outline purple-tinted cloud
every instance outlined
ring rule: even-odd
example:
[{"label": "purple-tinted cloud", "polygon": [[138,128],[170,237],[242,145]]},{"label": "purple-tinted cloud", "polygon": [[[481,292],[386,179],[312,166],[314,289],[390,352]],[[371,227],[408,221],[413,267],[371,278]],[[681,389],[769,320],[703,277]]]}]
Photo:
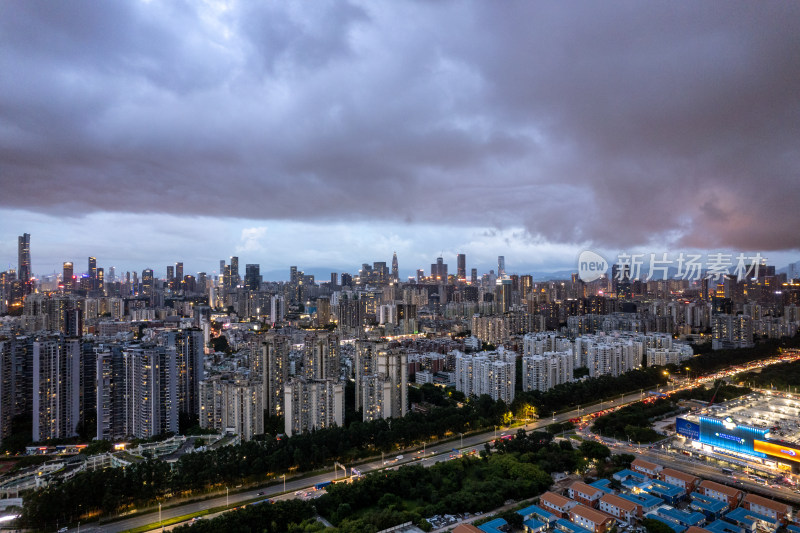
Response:
[{"label": "purple-tinted cloud", "polygon": [[187,3],[18,3],[0,7],[0,185],[0,207],[73,215],[94,212],[156,213],[234,217],[265,220],[414,222],[507,228],[524,226],[533,240],[623,248],[649,244],[710,248],[789,250],[799,248],[800,88],[800,5],[794,2],[704,4],[651,2],[545,4],[535,3],[353,3],[205,4]]}]

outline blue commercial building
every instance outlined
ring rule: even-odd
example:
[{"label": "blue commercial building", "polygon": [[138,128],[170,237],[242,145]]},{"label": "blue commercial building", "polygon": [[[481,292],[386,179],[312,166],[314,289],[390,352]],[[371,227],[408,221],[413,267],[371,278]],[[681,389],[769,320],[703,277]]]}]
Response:
[{"label": "blue commercial building", "polygon": [[697,492],[691,494],[692,500],[689,507],[694,510],[703,513],[708,520],[715,520],[721,517],[724,512],[728,510],[728,504],[725,502],[713,499]]},{"label": "blue commercial building", "polygon": [[699,512],[687,512],[671,507],[661,507],[656,512],[656,514],[666,519],[685,527],[696,526],[701,527],[706,520],[706,516]]},{"label": "blue commercial building", "polygon": [[573,523],[569,521],[562,518],[559,518],[555,523],[555,529],[564,533],[592,533],[592,532]]},{"label": "blue commercial building", "polygon": [[607,494],[613,494],[614,492],[613,487],[612,489],[610,480],[606,479],[599,479],[589,484],[592,487],[600,490]]},{"label": "blue commercial building", "polygon": [[527,520],[534,519],[543,522],[548,525],[548,526],[556,521],[558,517],[536,505],[532,505],[516,512],[523,517],[523,520]]},{"label": "blue commercial building", "polygon": [[541,533],[547,530],[549,526],[545,523],[534,519],[528,519],[523,522],[523,531],[526,533]]},{"label": "blue commercial building", "polygon": [[744,533],[744,530],[738,526],[724,520],[719,519],[705,526],[705,528],[712,533]]},{"label": "blue commercial building", "polygon": [[674,505],[678,502],[686,498],[686,491],[682,488],[656,480],[653,480],[649,482],[647,487],[642,489],[649,493],[657,496],[661,498],[670,505]]},{"label": "blue commercial building", "polygon": [[636,494],[632,493],[626,494],[620,492],[619,497],[640,505],[641,505],[643,514],[646,514],[656,509],[660,506],[664,504],[664,500],[656,496],[645,493],[640,493]]},{"label": "blue commercial building", "polygon": [[499,528],[508,524],[504,519],[498,518],[477,527],[482,531],[486,533],[503,533]]},{"label": "blue commercial building", "polygon": [[752,533],[758,529],[762,529],[768,531],[775,531],[780,527],[780,523],[776,520],[770,517],[756,513],[742,507],[738,507],[725,515],[724,519],[733,523],[744,529],[746,533]]}]

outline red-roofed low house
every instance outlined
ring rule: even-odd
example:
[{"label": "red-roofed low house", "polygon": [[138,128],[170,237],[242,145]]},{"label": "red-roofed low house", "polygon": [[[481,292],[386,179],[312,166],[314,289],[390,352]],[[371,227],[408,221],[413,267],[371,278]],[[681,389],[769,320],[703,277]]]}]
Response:
[{"label": "red-roofed low house", "polygon": [[588,506],[593,508],[597,508],[597,503],[604,493],[605,492],[597,488],[589,485],[580,481],[576,481],[568,488],[567,493],[570,498]]},{"label": "red-roofed low house", "polygon": [[630,524],[637,519],[641,519],[643,515],[642,506],[613,494],[606,494],[599,499],[598,506],[599,510],[613,516],[622,522]]},{"label": "red-roofed low house", "polygon": [[687,495],[691,494],[697,487],[700,481],[700,478],[671,468],[664,468],[659,474],[659,479],[671,485],[680,487],[685,490]]},{"label": "red-roofed low house", "polygon": [[726,502],[731,510],[737,507],[742,499],[744,493],[740,490],[720,484],[710,480],[703,480],[699,485],[698,492],[715,500]]},{"label": "red-roofed low house", "polygon": [[662,466],[639,458],[636,458],[631,464],[631,470],[643,474],[652,479],[657,478],[659,474],[663,468]]},{"label": "red-roofed low house", "polygon": [[541,495],[539,503],[541,507],[561,518],[565,518],[569,517],[569,512],[574,506],[578,505],[578,502],[549,491]]},{"label": "red-roofed low house", "polygon": [[789,505],[780,503],[770,499],[755,494],[747,493],[742,501],[741,506],[755,513],[772,518],[784,524],[791,518],[792,509]]},{"label": "red-roofed low house", "polygon": [[579,504],[570,509],[570,520],[577,525],[595,533],[603,533],[608,530],[614,525],[615,519],[604,513],[581,504]]}]

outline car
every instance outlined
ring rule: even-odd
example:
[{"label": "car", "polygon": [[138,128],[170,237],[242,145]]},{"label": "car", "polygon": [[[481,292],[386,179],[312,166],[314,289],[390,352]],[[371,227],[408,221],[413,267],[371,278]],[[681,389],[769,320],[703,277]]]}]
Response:
[{"label": "car", "polygon": [[260,496],[265,494],[264,491],[258,491],[256,495]]},{"label": "car", "polygon": [[65,533],[69,530],[68,529],[67,527],[63,527],[58,530],[58,533]]}]

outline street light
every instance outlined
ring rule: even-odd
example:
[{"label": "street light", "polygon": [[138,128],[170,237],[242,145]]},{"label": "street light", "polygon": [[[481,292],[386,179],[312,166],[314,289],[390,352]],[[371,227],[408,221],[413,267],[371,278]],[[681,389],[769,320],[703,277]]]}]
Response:
[{"label": "street light", "polygon": [[286,492],[286,474],[282,474],[283,482],[283,492]]},{"label": "street light", "polygon": [[158,505],[159,507],[159,522],[162,533],[163,531],[162,512],[161,513],[162,505],[159,501]]},{"label": "street light", "polygon": [[226,507],[229,507],[229,489],[226,485]]},{"label": "street light", "polygon": [[461,444],[461,448],[463,448],[463,433],[460,433]]},{"label": "street light", "polygon": [[557,412],[553,411],[552,420],[554,423],[555,421],[555,413]]}]

